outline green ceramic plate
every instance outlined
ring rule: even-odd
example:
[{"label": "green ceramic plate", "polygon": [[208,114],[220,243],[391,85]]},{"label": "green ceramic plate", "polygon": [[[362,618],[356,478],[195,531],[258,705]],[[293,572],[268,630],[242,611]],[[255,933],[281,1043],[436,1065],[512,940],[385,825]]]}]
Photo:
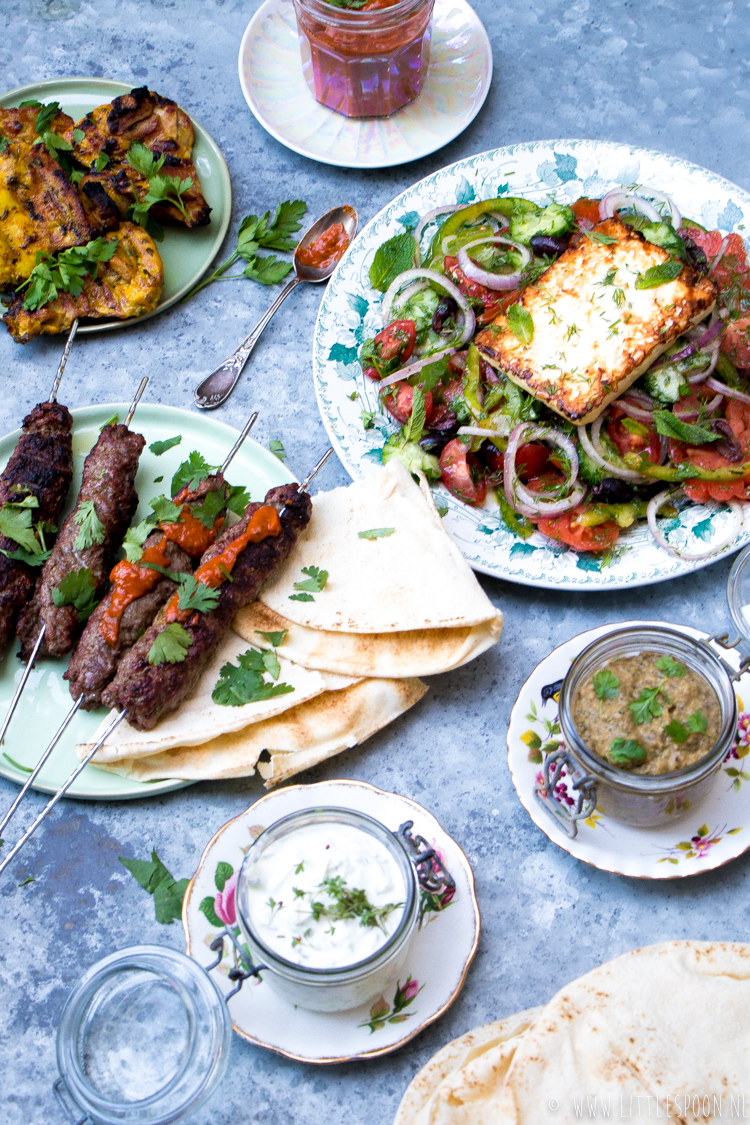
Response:
[{"label": "green ceramic plate", "polygon": [[[237,438],[237,431],[222,422],[172,406],[140,404],[132,426],[146,438],[147,446],[142,455],[136,483],[140,499],[135,524],[147,514],[151,498],[167,490],[176,468],[196,448],[212,464],[221,464]],[[61,677],[68,664],[66,660],[41,660],[34,670],[0,752],[0,776],[22,783],[28,774],[13,765],[9,759],[27,769],[36,763],[72,704],[67,684]],[[285,465],[266,449],[248,438],[228,469],[228,479],[234,484],[243,483],[254,499],[261,499],[269,488],[295,479]],[[67,795],[87,799],[124,799],[151,796],[191,784],[174,779],[150,783],[134,782],[89,766],[82,773]],[[105,711],[79,712],[34,785],[44,792],[54,792],[78,763],[73,750],[75,743],[89,739],[105,715]],[[83,460],[97,439],[100,427],[116,413],[124,419],[128,404],[110,404],[73,409],[75,474],[65,515],[71,508],[79,490]],[[4,716],[22,672],[15,645],[9,648],[0,664],[0,715]],[[0,439],[0,472],[5,466],[21,434],[18,430]],[[181,434],[182,443],[157,458],[148,448],[148,444]]]},{"label": "green ceramic plate", "polygon": [[[205,197],[212,210],[210,225],[190,231],[176,224],[166,225],[164,241],[157,246],[164,263],[165,282],[160,301],[155,311],[147,316],[125,320],[83,321],[78,333],[92,333],[132,326],[172,306],[188,293],[206,271],[216,256],[227,232],[231,214],[231,184],[227,166],[219,147],[206,131],[191,117],[195,132],[193,158]],[[64,78],[49,80],[20,87],[0,96],[0,105],[6,108],[16,106],[22,101],[35,99],[45,103],[58,100],[62,109],[77,121],[93,109],[132,89],[132,85],[98,78]],[[179,99],[175,90],[165,89],[164,94]]]}]

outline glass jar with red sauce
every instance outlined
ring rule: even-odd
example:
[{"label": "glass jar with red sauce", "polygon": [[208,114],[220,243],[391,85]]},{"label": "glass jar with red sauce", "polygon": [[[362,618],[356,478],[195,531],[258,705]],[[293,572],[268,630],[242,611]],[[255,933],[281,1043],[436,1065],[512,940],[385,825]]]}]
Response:
[{"label": "glass jar with red sauce", "polygon": [[303,73],[316,99],[322,104],[348,117],[380,117],[390,115],[418,96],[429,65],[431,22],[434,0],[367,0],[361,8],[337,7],[325,0],[294,0],[301,50]]}]

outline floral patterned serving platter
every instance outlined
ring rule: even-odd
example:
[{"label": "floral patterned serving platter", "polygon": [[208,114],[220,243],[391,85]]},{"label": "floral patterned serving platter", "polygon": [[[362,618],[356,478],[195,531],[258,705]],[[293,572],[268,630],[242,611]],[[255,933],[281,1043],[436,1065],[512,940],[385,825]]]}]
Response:
[{"label": "floral patterned serving platter", "polygon": [[[406,820],[414,820],[414,831],[435,847],[457,884],[454,896],[438,900],[423,893],[421,926],[413,941],[411,957],[401,974],[371,1003],[343,1013],[322,1013],[303,1010],[282,999],[263,981],[250,978],[229,1002],[234,1030],[246,1040],[294,1060],[319,1064],[343,1062],[388,1054],[410,1040],[447,1010],[459,993],[479,942],[480,920],[471,867],[464,853],[427,810],[409,799],[358,781],[335,781],[283,788],[265,796],[218,830],[208,844],[185,894],[182,917],[188,954],[205,966],[216,959],[209,946],[226,924],[242,940],[236,922],[234,894],[237,874],[249,846],[270,824],[295,811],[319,806],[348,807],[371,815],[393,830]],[[225,956],[213,976],[224,995],[234,987],[228,976],[237,956],[225,940]]]},{"label": "floral patterned serving platter", "polygon": [[[654,879],[684,878],[720,867],[750,849],[750,767],[744,764],[750,752],[750,712],[745,712],[743,699],[750,701],[750,674],[745,674],[735,686],[740,714],[735,742],[726,757],[710,792],[692,809],[687,802],[675,812],[674,825],[648,829],[632,827],[611,819],[597,808],[590,818],[579,822],[577,836],[571,840],[534,798],[534,785],[540,778],[544,757],[563,746],[558,719],[558,697],[560,682],[566,675],[573,659],[591,642],[616,628],[647,624],[641,621],[629,621],[591,629],[560,646],[539,664],[524,685],[512,710],[508,733],[508,764],[518,796],[532,819],[550,840],[578,859],[600,869],[637,878]],[[573,803],[565,773],[555,791],[555,799],[569,808]],[[648,624],[666,624],[694,638],[706,638],[708,634],[682,625],[658,622]],[[737,652],[716,648],[735,669],[740,666]]]},{"label": "floral patterned serving platter", "polygon": [[[597,198],[616,186],[650,185],[673,196],[680,212],[705,226],[750,236],[750,194],[708,170],[669,155],[615,143],[580,140],[558,140],[517,144],[478,154],[437,171],[403,192],[367,225],[344,256],[329,283],[319,311],[313,347],[313,373],[319,408],[331,441],[349,474],[356,480],[376,469],[385,440],[398,426],[379,412],[377,385],[363,377],[357,355],[364,340],[380,331],[382,294],[371,287],[368,272],[376,249],[387,239],[417,225],[420,217],[441,204],[465,203],[505,195],[520,195],[544,204],[550,197],[566,204],[583,195]],[[622,533],[611,555],[578,554],[536,532],[527,541],[516,537],[503,523],[495,500],[488,498],[484,507],[471,507],[456,499],[439,483],[434,498],[445,514],[445,525],[473,569],[520,584],[557,589],[613,589],[635,587],[683,575],[711,563],[750,542],[750,532],[743,527],[732,545],[708,559],[691,563],[669,555],[654,542],[644,521]],[[675,549],[697,553],[726,536],[732,518],[726,506],[683,504],[676,518],[661,525]],[[364,430],[362,412],[372,413],[372,424]]]},{"label": "floral patterned serving platter", "polygon": [[448,144],[468,126],[480,110],[488,94],[493,70],[492,50],[482,22],[466,0],[436,0],[432,24],[431,59],[427,78],[419,97],[388,118],[348,118],[317,102],[303,77],[296,20],[292,0],[265,0],[250,20],[242,40],[239,55],[239,77],[245,100],[261,126],[283,145],[304,156],[331,165],[352,168],[383,168],[418,159]]}]

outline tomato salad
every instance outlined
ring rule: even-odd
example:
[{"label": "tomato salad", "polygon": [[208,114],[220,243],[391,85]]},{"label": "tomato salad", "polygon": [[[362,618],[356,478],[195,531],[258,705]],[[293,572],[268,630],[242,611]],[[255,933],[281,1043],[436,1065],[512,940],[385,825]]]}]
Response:
[{"label": "tomato salad", "polygon": [[[424,216],[414,231],[395,236],[378,249],[370,273],[371,283],[385,293],[381,308],[385,327],[361,348],[363,374],[378,383],[381,406],[402,428],[385,443],[382,460],[397,458],[432,481],[440,480],[463,503],[481,506],[494,491],[506,526],[524,539],[537,530],[577,551],[610,552],[622,530],[643,519],[662,548],[684,559],[697,560],[718,552],[734,540],[742,521],[741,502],[750,498],[750,268],[741,236],[708,230],[681,216],[672,198],[643,185],[636,194],[613,190],[601,200],[581,198],[569,207],[552,202],[543,208],[524,198],[507,197],[439,208]],[[511,309],[525,286],[537,280],[566,248],[572,236],[614,216],[641,232],[644,238],[714,279],[720,292],[714,313],[673,342],[664,354],[589,427],[571,425],[486,362],[473,343],[477,330]],[[672,548],[659,526],[662,517],[676,515],[674,501],[686,497],[695,502],[717,501],[730,505],[734,518],[731,534],[707,550],[690,554]]]}]

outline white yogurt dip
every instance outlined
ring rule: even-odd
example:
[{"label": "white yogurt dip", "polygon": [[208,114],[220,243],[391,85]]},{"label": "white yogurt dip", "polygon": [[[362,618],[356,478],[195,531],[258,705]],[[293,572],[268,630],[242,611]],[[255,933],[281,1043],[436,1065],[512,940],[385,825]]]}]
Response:
[{"label": "white yogurt dip", "polygon": [[244,904],[247,921],[255,935],[274,953],[303,967],[335,969],[361,962],[378,951],[396,930],[403,915],[406,896],[403,873],[385,845],[369,833],[344,823],[311,823],[285,833],[260,851],[257,859],[248,863]]}]

